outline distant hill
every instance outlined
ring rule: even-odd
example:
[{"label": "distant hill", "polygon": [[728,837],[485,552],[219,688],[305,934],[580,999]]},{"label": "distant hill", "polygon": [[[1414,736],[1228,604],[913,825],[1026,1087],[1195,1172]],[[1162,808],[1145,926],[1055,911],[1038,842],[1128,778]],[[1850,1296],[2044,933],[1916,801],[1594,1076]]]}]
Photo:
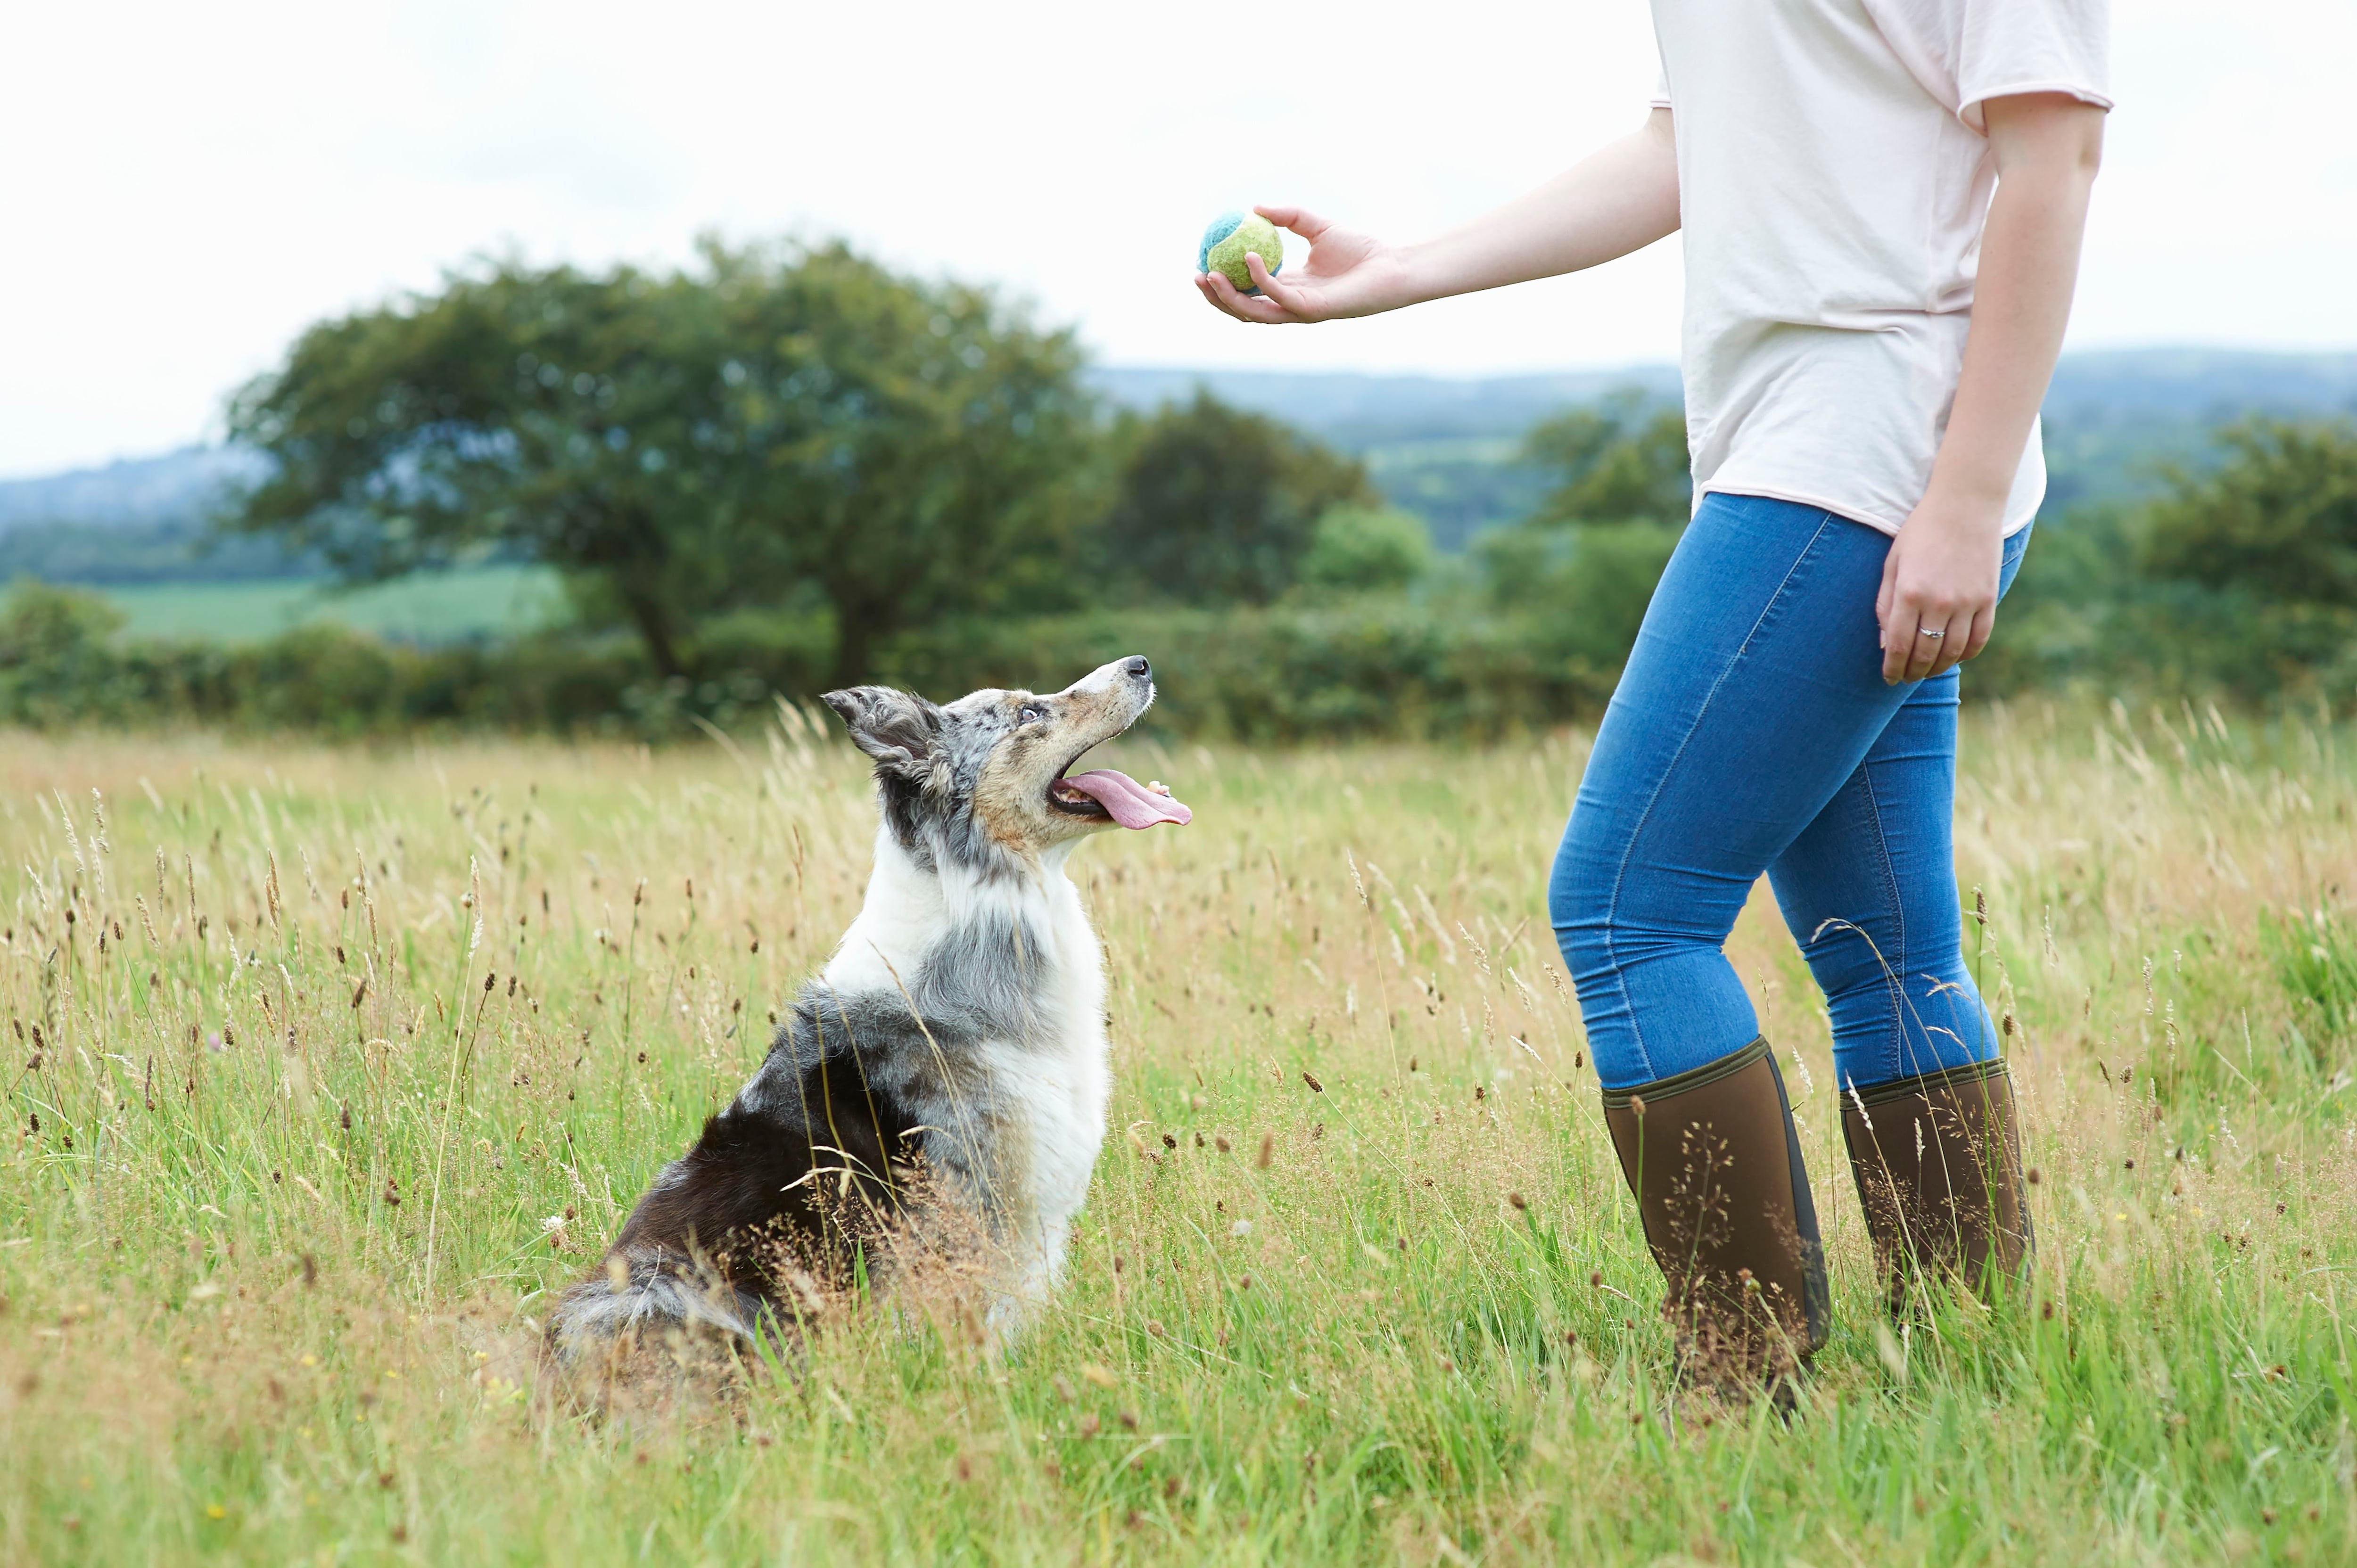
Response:
[{"label": "distant hill", "polygon": [[[1140,409],[1187,397],[1200,384],[1226,402],[1281,417],[1362,458],[1394,501],[1425,517],[1443,548],[1458,548],[1477,531],[1523,514],[1545,488],[1545,477],[1516,461],[1522,437],[1534,423],[1566,407],[1627,390],[1667,403],[1679,394],[1675,367],[1655,364],[1610,371],[1480,378],[1103,367],[1090,371],[1091,381],[1112,402]],[[2201,463],[2215,426],[2249,413],[2357,414],[2357,353],[2298,355],[2187,349],[2074,353],[2062,359],[2045,408],[2051,507],[2133,496],[2152,487],[2165,463]],[[256,473],[258,460],[229,448],[198,447],[39,478],[0,481],[0,582],[21,572],[59,581],[108,584],[305,575],[318,568],[261,541],[236,541],[200,550],[208,518],[228,487]]]},{"label": "distant hill", "polygon": [[260,465],[252,455],[231,447],[188,447],[155,457],[118,460],[104,467],[34,478],[0,481],[0,535],[29,523],[69,522],[112,527],[184,522],[205,512],[230,485],[254,476]]},{"label": "distant hill", "polygon": [[22,574],[57,582],[114,585],[287,577],[316,573],[317,568],[265,540],[208,541],[210,517],[233,486],[256,475],[261,464],[253,455],[236,448],[189,447],[154,457],[121,460],[102,467],[0,483],[0,584]]},{"label": "distant hill", "polygon": [[2357,353],[2289,354],[2195,349],[2153,349],[2070,354],[2061,360],[2045,407],[2047,417],[2060,421],[2159,415],[2214,424],[2253,412],[2283,414],[2357,412]]},{"label": "distant hill", "polygon": [[1200,384],[1231,404],[1281,417],[1349,450],[1394,442],[1425,442],[1520,435],[1536,421],[1566,407],[1627,390],[1671,402],[1679,396],[1680,378],[1676,367],[1653,363],[1620,370],[1475,379],[1349,373],[1279,372],[1107,367],[1090,371],[1091,381],[1114,401],[1139,409],[1187,399]]},{"label": "distant hill", "polygon": [[2260,413],[2282,416],[2357,415],[2357,354],[2297,355],[2195,349],[2153,349],[2066,356],[2059,365],[2044,410],[2050,510],[2149,493],[2169,466],[2200,467],[2210,458],[2216,428],[2238,418]]}]

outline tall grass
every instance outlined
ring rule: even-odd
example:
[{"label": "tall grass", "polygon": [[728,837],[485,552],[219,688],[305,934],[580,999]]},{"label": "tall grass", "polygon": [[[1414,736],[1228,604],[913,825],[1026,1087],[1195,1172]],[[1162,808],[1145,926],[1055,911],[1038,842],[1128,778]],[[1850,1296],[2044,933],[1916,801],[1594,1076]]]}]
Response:
[{"label": "tall grass", "polygon": [[1419,1561],[2347,1561],[2357,1550],[2347,1271],[2357,1255],[2357,1124],[2351,1122],[2352,788],[2326,728],[2236,729],[2217,714],[1983,710],[1968,734],[1959,854],[1986,908],[1972,956],[2007,1028],[2026,1108],[2040,1247],[2033,1291],[1995,1310],[1955,1302],[1903,1332],[1884,1324],[1844,1159],[1819,998],[1764,898],[1729,945],[1787,1063],[1832,1255],[1835,1332],[1795,1419],[1683,1403],[1663,1385],[1669,1341],[1539,900],[1542,876],[1585,755],[1581,736],[1497,750],[1160,751],[1135,759],[1197,807],[1196,825],[1092,843],[1074,861],[1107,949],[1120,1088],[1068,1285],[1030,1338],[994,1362],[951,1317],[845,1312],[792,1371],[671,1417],[596,1422],[547,1397],[534,1358],[547,1294],[587,1271],[644,1182],[759,1058],[771,1009],[823,958],[857,905],[874,820],[858,760],[800,715],[784,715],[767,749],[657,753],[488,744],[371,751],[11,736],[0,750],[0,1009],[12,1123],[0,1176],[0,1562]]}]

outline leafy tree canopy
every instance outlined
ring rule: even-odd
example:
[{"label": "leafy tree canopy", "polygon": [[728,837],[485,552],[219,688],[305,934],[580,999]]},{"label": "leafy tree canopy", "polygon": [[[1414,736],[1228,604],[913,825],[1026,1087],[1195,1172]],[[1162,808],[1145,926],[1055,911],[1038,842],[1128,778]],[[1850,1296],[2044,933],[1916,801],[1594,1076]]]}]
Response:
[{"label": "leafy tree canopy", "polygon": [[1345,504],[1329,509],[1316,523],[1311,544],[1300,562],[1299,576],[1306,585],[1334,591],[1381,591],[1404,589],[1426,575],[1433,566],[1434,552],[1429,532],[1421,519],[1399,509]]},{"label": "leafy tree canopy", "polygon": [[228,523],[318,552],[350,579],[374,580],[499,551],[563,570],[584,610],[630,625],[666,674],[690,668],[697,624],[717,612],[811,594],[834,611],[837,680],[864,678],[878,641],[924,616],[981,608],[1052,590],[1073,522],[1073,451],[1092,439],[1092,415],[1071,334],[1039,330],[983,290],[900,278],[842,245],[731,248],[707,241],[694,267],[671,274],[494,264],[448,278],[440,292],[317,325],[232,403],[231,432],[274,461]]},{"label": "leafy tree canopy", "polygon": [[2154,576],[2191,580],[2214,588],[2245,588],[2276,604],[2357,608],[2357,422],[2256,419],[2232,426],[2221,435],[2225,461],[2206,473],[2176,472],[2169,493],[2153,506],[2147,519],[2144,564]]},{"label": "leafy tree canopy", "polygon": [[1617,670],[1632,646],[1651,596],[1689,515],[1691,489],[1686,436],[1681,412],[1651,405],[1638,393],[1623,393],[1595,406],[1573,409],[1536,425],[1525,439],[1524,460],[1555,469],[1560,480],[1532,514],[1516,525],[1491,531],[1477,542],[1475,557],[1493,606],[1534,622],[1556,656],[1572,667],[1592,671]]},{"label": "leafy tree canopy", "polygon": [[1321,518],[1334,506],[1380,504],[1363,466],[1265,415],[1237,410],[1200,389],[1192,402],[1123,417],[1114,433],[1118,468],[1114,498],[1102,528],[1107,568],[1140,596],[1194,604],[1266,603],[1293,586]]},{"label": "leafy tree canopy", "polygon": [[1621,393],[1596,406],[1573,409],[1538,424],[1524,439],[1524,461],[1556,471],[1562,480],[1543,500],[1531,520],[1537,524],[1644,521],[1683,526],[1689,515],[1691,497],[1690,462],[1683,413],[1652,406],[1638,393]]}]

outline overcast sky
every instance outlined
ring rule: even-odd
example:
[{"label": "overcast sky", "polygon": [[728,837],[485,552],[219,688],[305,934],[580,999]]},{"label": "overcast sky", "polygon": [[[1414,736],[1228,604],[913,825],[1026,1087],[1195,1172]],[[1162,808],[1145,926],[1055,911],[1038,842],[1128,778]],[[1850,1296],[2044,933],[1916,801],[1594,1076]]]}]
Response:
[{"label": "overcast sky", "polygon": [[[0,31],[0,475],[26,475],[164,449],[218,433],[222,399],[316,317],[433,285],[444,269],[490,250],[587,263],[681,259],[696,232],[845,234],[904,267],[1000,281],[1116,363],[1483,371],[1605,366],[1674,357],[1679,276],[1674,241],[1592,274],[1360,323],[1257,330],[1213,315],[1187,283],[1199,231],[1221,209],[1287,199],[1403,241],[1440,229],[1543,177],[1641,119],[1656,62],[1641,0],[1456,0],[1446,5],[1304,0],[1271,9],[1135,3],[1059,8],[1002,4],[135,4],[15,6]],[[2075,347],[2200,342],[2296,349],[2357,347],[2357,156],[2346,70],[2357,55],[2357,6],[2349,0],[2115,0],[2115,113],[2072,335]]]}]

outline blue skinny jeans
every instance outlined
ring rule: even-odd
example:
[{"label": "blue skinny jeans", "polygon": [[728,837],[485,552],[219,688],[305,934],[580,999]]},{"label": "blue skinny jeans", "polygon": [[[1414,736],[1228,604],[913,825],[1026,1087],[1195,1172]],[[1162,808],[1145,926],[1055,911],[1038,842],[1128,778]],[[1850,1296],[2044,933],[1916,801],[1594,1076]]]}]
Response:
[{"label": "blue skinny jeans", "polygon": [[[1961,951],[1962,917],[1952,857],[1958,672],[1893,687],[1883,682],[1875,610],[1889,537],[1816,507],[1716,492],[1706,498],[1673,554],[1600,727],[1550,880],[1550,917],[1577,993],[1598,1076],[1607,1088],[1631,1088],[1696,1068],[1741,1048],[1760,1033],[1752,1004],[1722,948],[1760,875],[1768,875],[1785,920],[1827,1000],[1838,1082],[1861,1088],[1995,1057],[1996,1036]],[[2029,539],[2026,527],[2005,542],[1999,592],[2011,585]]]}]

